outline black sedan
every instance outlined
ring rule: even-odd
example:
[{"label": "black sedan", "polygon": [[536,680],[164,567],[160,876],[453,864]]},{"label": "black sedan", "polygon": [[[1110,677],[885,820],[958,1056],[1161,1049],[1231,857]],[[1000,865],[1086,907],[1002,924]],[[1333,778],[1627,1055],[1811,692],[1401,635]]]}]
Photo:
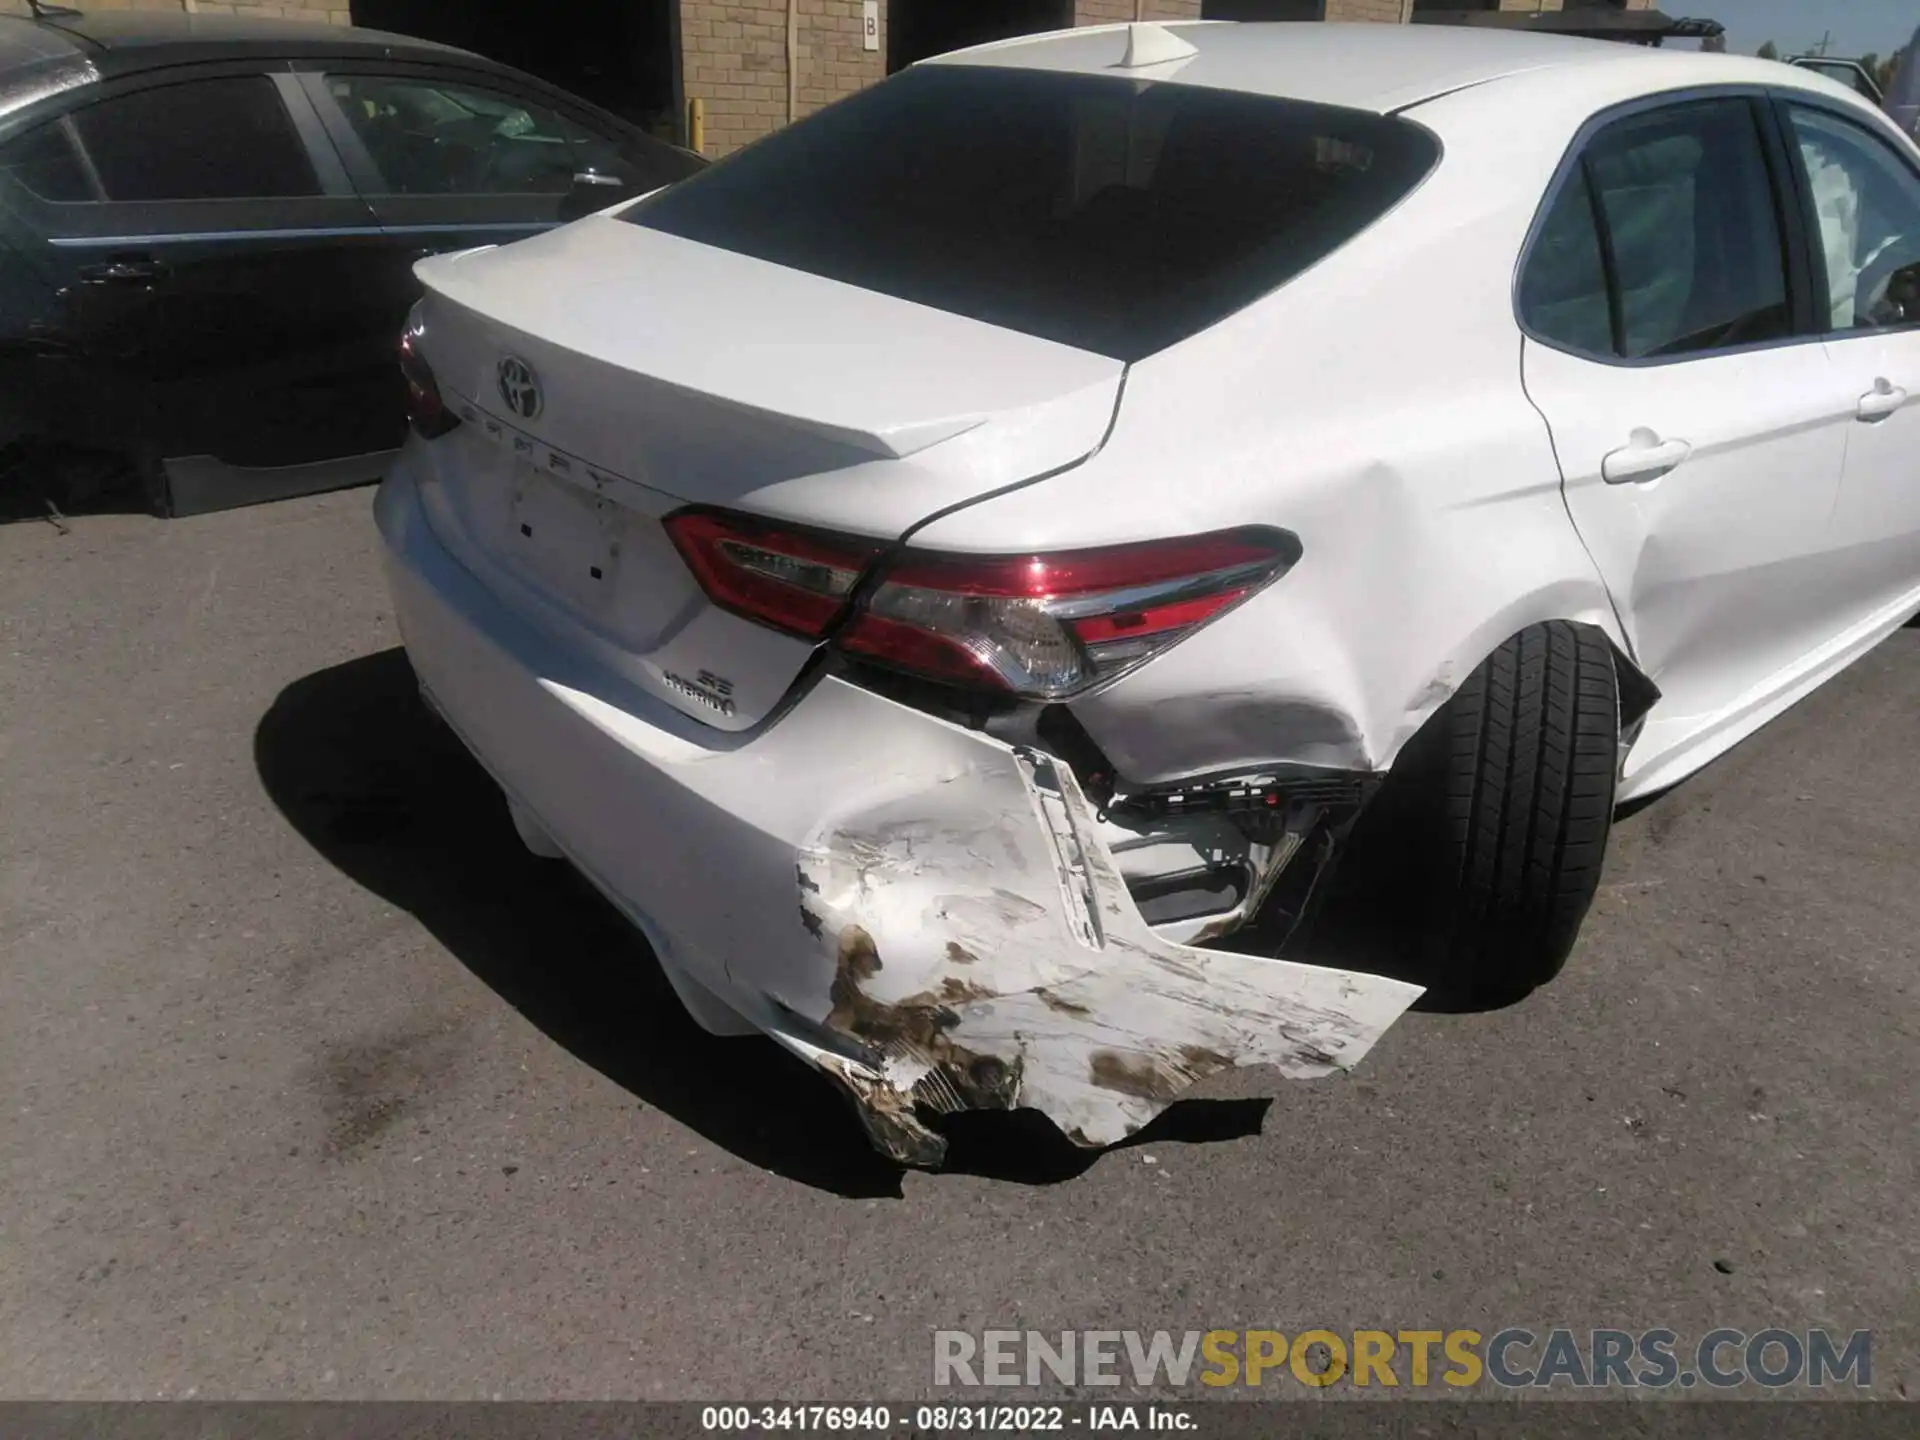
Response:
[{"label": "black sedan", "polygon": [[405,393],[395,365],[397,336],[417,292],[411,266],[428,253],[511,241],[686,176],[705,162],[539,80],[465,52],[418,40],[336,26],[193,16],[63,13],[54,19],[0,19],[0,451],[112,459],[140,477],[156,509],[183,514],[374,480],[405,432]]}]

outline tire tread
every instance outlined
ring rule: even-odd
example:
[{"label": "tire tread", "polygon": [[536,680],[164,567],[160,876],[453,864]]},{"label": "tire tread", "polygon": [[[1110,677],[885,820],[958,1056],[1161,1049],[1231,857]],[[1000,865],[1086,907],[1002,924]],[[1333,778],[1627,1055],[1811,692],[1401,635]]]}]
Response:
[{"label": "tire tread", "polygon": [[1596,891],[1613,807],[1617,759],[1617,701],[1611,649],[1602,633],[1558,620],[1529,627],[1505,643],[1463,684],[1442,714],[1448,729],[1442,834],[1449,856],[1438,877],[1435,937],[1440,968],[1456,988],[1478,994],[1517,995],[1547,981],[1562,967]]}]

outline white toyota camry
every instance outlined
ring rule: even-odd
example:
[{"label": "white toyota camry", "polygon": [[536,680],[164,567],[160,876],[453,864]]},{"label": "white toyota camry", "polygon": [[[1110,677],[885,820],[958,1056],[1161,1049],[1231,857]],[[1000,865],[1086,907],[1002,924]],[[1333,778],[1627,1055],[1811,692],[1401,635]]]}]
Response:
[{"label": "white toyota camry", "polygon": [[923,63],[640,202],[516,245],[429,260],[403,347],[416,430],[377,499],[399,622],[426,695],[498,782],[527,845],[578,865],[645,933],[689,1011],[715,1033],[767,1033],[840,1083],[878,1146],[907,1164],[938,1162],[942,1111],[1032,1106],[1087,1146],[1129,1134],[1202,1074],[1248,1063],[1307,1078],[1354,1064],[1420,989],[1289,948],[1351,833],[1388,832],[1390,900],[1418,916],[1430,971],[1483,994],[1521,994],[1561,966],[1594,892],[1615,803],[1680,780],[1837,672],[1920,609],[1920,190],[1920,151],[1866,103],[1810,73],[1756,60],[1449,28],[1199,24],[1096,27],[987,46]]}]

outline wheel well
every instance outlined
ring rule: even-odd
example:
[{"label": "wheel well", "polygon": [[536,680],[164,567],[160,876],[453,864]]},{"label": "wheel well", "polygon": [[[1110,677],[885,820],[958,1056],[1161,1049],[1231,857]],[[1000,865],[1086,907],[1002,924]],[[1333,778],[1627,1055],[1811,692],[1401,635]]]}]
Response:
[{"label": "wheel well", "polygon": [[1622,736],[1632,735],[1661,697],[1661,690],[1608,635],[1608,642],[1613,658],[1619,704],[1619,721]]},{"label": "wheel well", "polygon": [[[1622,739],[1630,739],[1663,693],[1604,627],[1591,622],[1563,617],[1552,617],[1605,640],[1612,657],[1618,700],[1618,722]],[[1492,647],[1472,668],[1477,669],[1502,647],[1522,633],[1517,629]],[[1422,730],[1430,727],[1435,717],[1430,717]],[[1549,623],[1538,620],[1529,624]]]}]

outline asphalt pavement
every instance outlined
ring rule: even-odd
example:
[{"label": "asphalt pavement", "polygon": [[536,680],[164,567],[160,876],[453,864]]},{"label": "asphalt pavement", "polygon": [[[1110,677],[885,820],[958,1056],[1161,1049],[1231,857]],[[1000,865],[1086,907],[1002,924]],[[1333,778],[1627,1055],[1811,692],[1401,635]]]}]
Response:
[{"label": "asphalt pavement", "polygon": [[680,1014],[641,941],[562,868],[526,855],[483,776],[418,704],[379,576],[368,490],[175,522],[112,514],[0,524],[0,1397],[904,1397],[928,1393],[934,1329],[1474,1328],[1872,1329],[1874,1395],[1920,1394],[1920,763],[1920,629],[1907,629],[1705,773],[1619,823],[1602,894],[1565,976],[1520,1005],[1492,1013],[1413,1013],[1349,1077],[1297,1085],[1254,1070],[1214,1078],[1129,1146],[1087,1157],[1010,1116],[969,1117],[944,1174],[902,1173],[875,1157],[830,1089],[763,1040],[710,1040]]}]

